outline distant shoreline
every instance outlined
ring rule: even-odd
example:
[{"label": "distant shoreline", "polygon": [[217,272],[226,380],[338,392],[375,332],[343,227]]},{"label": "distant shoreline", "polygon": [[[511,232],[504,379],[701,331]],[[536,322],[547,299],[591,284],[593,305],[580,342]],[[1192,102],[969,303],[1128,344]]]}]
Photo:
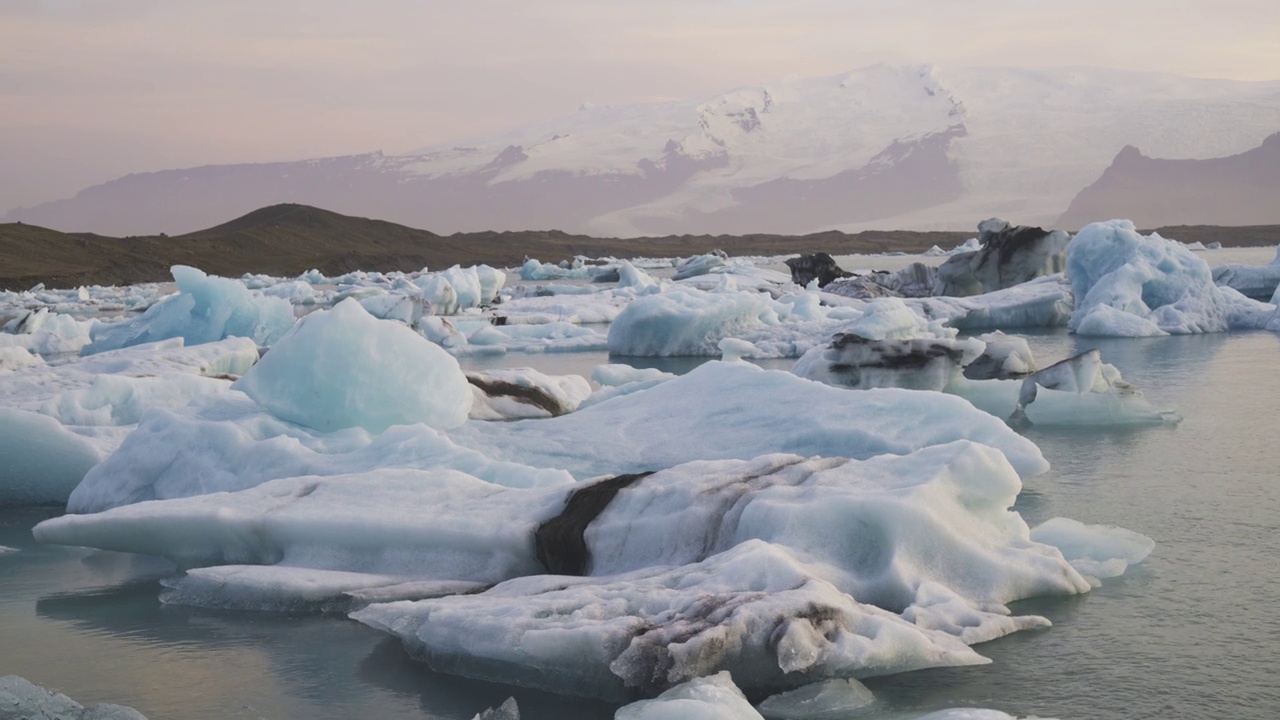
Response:
[{"label": "distant shoreline", "polygon": [[[854,234],[832,231],[798,236],[773,234],[674,236],[639,238],[600,238],[549,231],[463,233],[445,236],[383,221],[347,216],[308,206],[289,204],[263,208],[214,228],[179,236],[108,237],[89,233],[66,233],[21,223],[0,224],[0,289],[22,291],[41,283],[51,288],[69,288],[84,285],[121,285],[169,280],[172,264],[191,265],[214,274],[236,278],[248,272],[292,277],[314,268],[330,276],[353,271],[413,271],[483,263],[500,267],[518,266],[527,257],[553,263],[578,257],[682,257],[721,249],[733,256],[826,252],[832,254],[920,253],[935,245],[947,250],[976,235],[976,231],[867,231]],[[1280,226],[1179,226],[1157,229],[1162,235],[1185,242],[1220,243],[1225,247],[1280,245]]]}]

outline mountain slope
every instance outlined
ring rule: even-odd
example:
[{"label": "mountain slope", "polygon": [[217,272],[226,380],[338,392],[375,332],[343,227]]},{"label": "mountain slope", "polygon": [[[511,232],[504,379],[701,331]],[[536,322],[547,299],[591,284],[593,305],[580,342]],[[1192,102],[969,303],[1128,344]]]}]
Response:
[{"label": "mountain slope", "polygon": [[394,155],[373,154],[286,163],[216,166],[133,175],[81,191],[76,197],[10,213],[5,218],[65,229],[130,234],[188,231],[272,202],[299,202],[443,232],[548,228],[598,235],[767,232],[797,234],[832,228],[963,229],[992,214],[1023,223],[1050,225],[1081,188],[1096,180],[1122,147],[1136,144],[1159,156],[1203,159],[1243,152],[1280,128],[1280,84],[1191,79],[1169,75],[1088,68],[1033,70],[998,68],[944,69],[879,65],[836,76],[792,79],[729,91],[705,100],[618,107],[583,107],[576,113],[486,137]]},{"label": "mountain slope", "polygon": [[1176,224],[1260,225],[1280,223],[1280,132],[1267,137],[1259,147],[1234,156],[1201,160],[1151,159],[1131,145],[1123,149],[1098,180],[1078,194],[1058,222],[1059,227],[1075,229],[1089,222],[1120,217],[1130,218],[1138,225]]}]

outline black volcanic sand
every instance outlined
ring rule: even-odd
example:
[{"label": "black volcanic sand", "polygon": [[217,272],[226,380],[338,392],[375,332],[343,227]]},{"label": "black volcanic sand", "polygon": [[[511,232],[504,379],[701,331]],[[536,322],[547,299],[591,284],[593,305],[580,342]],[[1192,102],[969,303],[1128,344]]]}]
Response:
[{"label": "black volcanic sand", "polygon": [[[975,235],[972,231],[941,232],[871,231],[853,234],[832,231],[799,236],[760,234],[733,236],[689,235],[625,239],[592,237],[552,231],[462,233],[446,236],[382,221],[346,216],[305,205],[288,204],[266,207],[217,227],[179,236],[106,237],[89,233],[66,233],[19,223],[0,224],[0,289],[24,290],[42,282],[48,287],[68,288],[83,285],[114,285],[168,281],[172,264],[190,265],[219,276],[236,277],[249,272],[292,277],[313,268],[331,276],[353,271],[413,271],[483,263],[500,267],[518,266],[527,256],[553,263],[580,255],[590,257],[683,257],[721,249],[734,256],[826,252],[834,255],[891,252],[919,253],[934,245],[950,248]],[[1280,241],[1280,226],[1242,227],[1183,226],[1160,229],[1161,234],[1186,242],[1220,242],[1225,246],[1270,246]]]}]

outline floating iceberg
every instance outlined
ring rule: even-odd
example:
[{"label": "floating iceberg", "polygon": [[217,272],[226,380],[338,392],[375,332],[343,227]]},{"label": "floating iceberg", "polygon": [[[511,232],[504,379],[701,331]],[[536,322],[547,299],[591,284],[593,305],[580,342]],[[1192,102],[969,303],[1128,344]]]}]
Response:
[{"label": "floating iceberg", "polygon": [[952,255],[938,270],[936,293],[943,296],[958,297],[977,295],[1012,287],[1039,277],[1062,272],[1064,268],[1064,253],[1072,237],[1061,230],[1046,231],[1038,227],[1013,226],[997,217],[979,223],[978,249],[973,252]]},{"label": "floating iceberg", "polygon": [[209,276],[197,269],[178,265],[171,269],[180,292],[151,307],[141,317],[112,323],[99,323],[91,329],[92,342],[81,351],[86,355],[119,348],[177,337],[183,338],[188,345],[207,343],[233,336],[250,338],[259,345],[269,345],[284,334],[294,323],[293,309],[288,301],[252,293],[238,280]]},{"label": "floating iceberg", "polygon": [[39,356],[54,356],[78,353],[90,342],[90,334],[97,321],[77,319],[66,314],[52,312],[47,308],[27,311],[5,324],[4,331],[0,333],[0,351],[11,349],[22,349]]},{"label": "floating iceberg", "polygon": [[448,433],[452,441],[498,458],[540,467],[565,469],[578,478],[655,470],[698,459],[743,459],[769,452],[861,458],[883,453],[904,454],[925,447],[965,438],[1001,449],[1024,478],[1046,470],[1047,464],[1034,444],[1009,429],[1001,420],[977,410],[964,400],[941,394],[885,389],[853,393],[797,377],[790,372],[761,369],[748,363],[711,361],[683,376],[552,419],[494,423],[471,422]]},{"label": "floating iceberg", "polygon": [[357,302],[349,298],[327,311],[319,311],[300,320],[235,386],[279,418],[325,432],[358,426],[376,434],[393,425],[423,423],[442,429],[464,423],[472,403],[472,391],[455,358],[404,326],[374,318]]},{"label": "floating iceberg", "polygon": [[249,339],[236,338],[188,348],[180,338],[46,365],[38,365],[6,374],[0,384],[0,475],[0,505],[62,503],[91,468],[113,452],[151,409],[180,408],[196,397],[230,393],[230,380],[248,370],[258,358],[257,346]]},{"label": "floating iceberg", "polygon": [[719,354],[718,343],[726,337],[733,337],[779,323],[778,316],[768,296],[750,292],[732,292],[714,293],[682,288],[658,294],[641,297],[633,301],[614,319],[608,333],[608,348],[611,355],[650,357],[681,356],[714,356]]},{"label": "floating iceberg", "polygon": [[1270,264],[1263,266],[1255,266],[1239,264],[1230,264],[1214,267],[1212,271],[1213,280],[1217,285],[1230,287],[1247,297],[1257,300],[1267,300],[1280,291],[1280,248],[1277,248],[1277,256]]},{"label": "floating iceberg", "polygon": [[566,375],[550,376],[530,368],[510,368],[506,369],[467,373],[466,377],[474,390],[474,400],[470,413],[471,419],[488,420],[503,420],[559,416],[574,411],[592,392],[590,383],[580,375]]},{"label": "floating iceberg", "polygon": [[981,664],[987,661],[957,639],[942,632],[922,629],[885,610],[860,603],[814,575],[785,548],[751,540],[696,564],[642,570],[600,579],[541,576],[513,579],[476,595],[371,605],[352,614],[352,618],[400,638],[410,653],[442,672],[618,701],[660,692],[693,679],[726,670],[745,687],[760,689],[802,684],[830,677],[885,674],[929,667]]},{"label": "floating iceberg", "polygon": [[1077,234],[1067,249],[1068,271],[1076,303],[1068,326],[1079,335],[1134,337],[1200,333],[1263,327],[1272,310],[1268,305],[1251,300],[1229,289],[1225,290],[1215,285],[1208,265],[1181,244],[1156,235],[1142,236],[1128,220],[1116,220],[1088,225]]}]

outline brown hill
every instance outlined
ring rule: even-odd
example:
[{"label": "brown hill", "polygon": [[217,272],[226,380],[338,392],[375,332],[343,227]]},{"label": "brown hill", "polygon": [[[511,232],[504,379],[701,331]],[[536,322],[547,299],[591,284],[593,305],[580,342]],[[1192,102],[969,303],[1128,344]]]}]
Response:
[{"label": "brown hill", "polygon": [[406,271],[482,263],[500,266],[518,266],[527,256],[554,262],[578,255],[629,257],[686,256],[721,248],[733,255],[780,254],[823,251],[835,254],[862,252],[920,252],[935,244],[946,247],[962,243],[972,232],[866,232],[855,234],[828,232],[809,235],[673,236],[634,239],[600,238],[549,231],[465,233],[445,236],[384,221],[352,217],[304,205],[285,204],[266,207],[216,227],[178,236],[139,236],[120,238],[81,233],[69,234],[20,223],[0,224],[0,289],[26,289],[40,282],[54,288],[94,284],[123,284],[168,280],[171,264],[191,265],[217,275],[236,277],[247,272],[289,276],[314,268],[331,275],[355,270]]}]

